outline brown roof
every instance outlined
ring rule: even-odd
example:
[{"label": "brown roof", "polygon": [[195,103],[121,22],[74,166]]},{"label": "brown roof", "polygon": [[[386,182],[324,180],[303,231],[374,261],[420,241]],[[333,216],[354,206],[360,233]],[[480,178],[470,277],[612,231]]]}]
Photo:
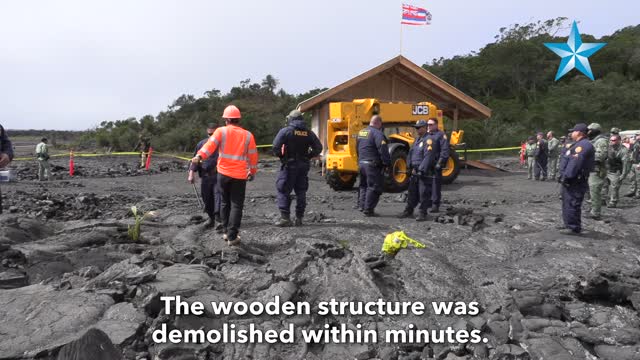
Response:
[{"label": "brown roof", "polygon": [[410,84],[416,89],[428,96],[427,100],[433,102],[450,116],[457,106],[460,119],[469,118],[487,118],[491,116],[491,109],[472,98],[453,86],[402,56],[398,56],[331,89],[325,91],[300,103],[298,107],[302,112],[307,111],[325,102],[350,100],[339,97],[341,92],[361,82],[386,71],[391,71],[405,82]]}]

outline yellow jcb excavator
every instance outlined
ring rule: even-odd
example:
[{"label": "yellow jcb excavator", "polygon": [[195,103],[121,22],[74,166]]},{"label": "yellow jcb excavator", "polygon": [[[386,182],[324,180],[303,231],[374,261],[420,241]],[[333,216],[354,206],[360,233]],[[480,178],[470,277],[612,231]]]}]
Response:
[{"label": "yellow jcb excavator", "polygon": [[[381,115],[388,140],[388,147],[391,159],[390,173],[385,176],[385,191],[390,192],[404,191],[408,186],[410,176],[407,172],[407,156],[410,148],[414,141],[413,132],[406,131],[419,119],[437,118],[440,130],[444,131],[443,114],[434,104],[428,102],[412,103],[395,103],[383,102],[371,98],[367,99],[357,99],[351,102],[338,102],[330,103],[327,134],[326,179],[329,185],[335,190],[347,190],[353,188],[359,169],[356,148],[356,140],[358,132],[368,124],[372,115]],[[450,156],[443,171],[443,183],[447,184],[453,182],[459,174],[460,168],[460,160],[454,148],[461,143],[464,132],[460,129],[448,135],[451,148]]]}]

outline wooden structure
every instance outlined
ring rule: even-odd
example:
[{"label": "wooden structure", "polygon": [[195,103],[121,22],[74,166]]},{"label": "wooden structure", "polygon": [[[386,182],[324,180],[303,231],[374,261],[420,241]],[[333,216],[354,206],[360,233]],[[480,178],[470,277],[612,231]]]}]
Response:
[{"label": "wooden structure", "polygon": [[487,107],[438,77],[402,56],[398,56],[333,88],[325,91],[299,104],[297,108],[303,112],[312,112],[312,129],[319,137],[326,149],[326,140],[327,122],[329,115],[329,102],[350,101],[361,98],[376,98],[382,101],[415,102],[428,101],[436,104],[438,108],[444,110],[444,115],[453,120],[453,129],[458,130],[458,119],[483,119],[491,116],[491,110]]}]

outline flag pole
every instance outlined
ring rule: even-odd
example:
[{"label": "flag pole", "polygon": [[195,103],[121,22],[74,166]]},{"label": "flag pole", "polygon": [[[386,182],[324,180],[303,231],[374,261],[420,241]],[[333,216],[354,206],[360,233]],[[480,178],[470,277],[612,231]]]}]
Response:
[{"label": "flag pole", "polygon": [[401,3],[401,12],[400,31],[400,55],[402,55],[403,45],[402,47],[403,37],[403,26],[402,21],[404,13],[402,0],[401,0],[400,5]]}]

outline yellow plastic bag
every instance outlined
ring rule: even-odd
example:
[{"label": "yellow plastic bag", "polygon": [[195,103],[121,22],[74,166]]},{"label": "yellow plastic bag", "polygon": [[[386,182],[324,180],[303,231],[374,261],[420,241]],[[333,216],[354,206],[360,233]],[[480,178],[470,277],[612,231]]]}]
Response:
[{"label": "yellow plastic bag", "polygon": [[407,236],[404,231],[395,231],[395,232],[388,234],[385,238],[382,248],[382,252],[391,255],[395,255],[400,249],[405,248],[410,244],[417,248],[426,248],[426,245],[419,242]]}]

